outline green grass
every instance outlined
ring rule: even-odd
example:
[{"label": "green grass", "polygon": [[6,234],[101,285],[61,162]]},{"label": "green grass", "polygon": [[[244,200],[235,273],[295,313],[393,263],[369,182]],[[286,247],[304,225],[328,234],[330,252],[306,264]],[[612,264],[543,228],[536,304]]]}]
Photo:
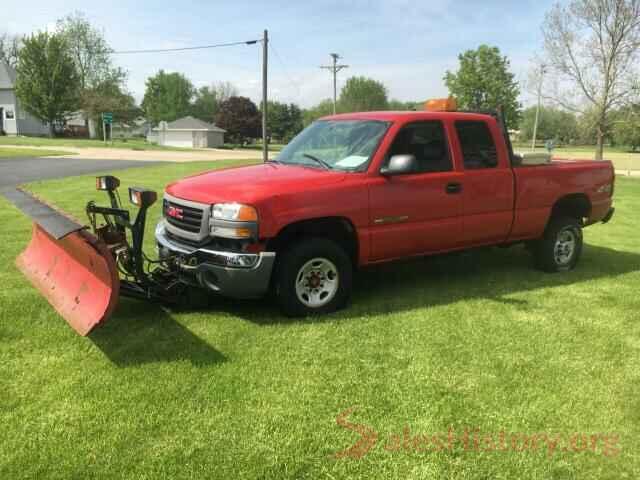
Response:
[{"label": "green grass", "polygon": [[[78,337],[14,268],[13,261],[30,237],[30,221],[0,198],[1,249],[0,337],[0,478],[311,478],[476,478],[601,479],[638,478],[640,467],[640,241],[640,181],[621,178],[616,187],[617,214],[610,224],[587,228],[585,253],[576,271],[551,276],[531,269],[529,256],[522,247],[483,250],[375,268],[357,276],[352,307],[328,317],[291,320],[281,317],[270,301],[246,302],[212,299],[210,307],[174,311],[124,298],[112,319],[88,338]],[[445,432],[452,426],[460,435],[466,426],[486,432],[614,433],[619,434],[619,454],[606,456],[598,452],[467,452],[460,443],[443,452],[385,451],[384,444],[407,425],[413,434]],[[89,198],[105,199],[93,190],[93,176],[34,184],[30,188],[78,216]],[[160,189],[169,180],[209,167],[202,163],[171,165],[119,172],[123,185],[140,184]],[[335,424],[338,413],[357,405],[349,421],[370,426],[379,433],[379,442],[365,457],[336,459],[332,455],[353,444],[360,435]],[[160,211],[153,209],[149,234]]]},{"label": "green grass", "polygon": [[116,139],[112,142],[105,143],[104,141],[97,139],[52,138],[38,137],[28,137],[0,136],[0,145],[23,146],[67,147],[80,148],[116,148],[140,150],[158,150],[181,151],[189,151],[194,150],[188,148],[168,147],[146,142],[146,140],[137,138],[124,141],[120,139]]},{"label": "green grass", "polygon": [[44,149],[13,148],[0,146],[0,158],[32,157],[56,156],[63,155],[68,155],[69,152]]}]

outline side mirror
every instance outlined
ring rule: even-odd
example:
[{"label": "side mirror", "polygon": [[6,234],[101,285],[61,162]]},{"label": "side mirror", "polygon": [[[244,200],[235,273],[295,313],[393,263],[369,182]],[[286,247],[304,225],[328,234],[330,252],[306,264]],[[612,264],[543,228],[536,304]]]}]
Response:
[{"label": "side mirror", "polygon": [[390,158],[387,166],[381,168],[380,173],[385,176],[390,176],[415,173],[418,170],[415,156],[408,154],[401,154],[397,155],[394,155]]}]

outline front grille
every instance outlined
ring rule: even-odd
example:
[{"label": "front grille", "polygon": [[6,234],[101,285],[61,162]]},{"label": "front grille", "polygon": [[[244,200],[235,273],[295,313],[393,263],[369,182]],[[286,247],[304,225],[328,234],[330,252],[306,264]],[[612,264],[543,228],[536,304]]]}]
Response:
[{"label": "front grille", "polygon": [[[201,230],[203,218],[203,210],[200,209],[179,204],[165,199],[163,207],[164,215],[168,223],[177,228],[192,233],[199,233]],[[173,208],[180,212],[181,218],[167,214]]]}]

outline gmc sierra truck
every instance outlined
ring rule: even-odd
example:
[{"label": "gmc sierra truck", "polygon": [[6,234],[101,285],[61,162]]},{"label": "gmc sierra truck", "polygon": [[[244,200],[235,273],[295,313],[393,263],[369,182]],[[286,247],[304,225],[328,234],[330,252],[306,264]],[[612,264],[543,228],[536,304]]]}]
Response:
[{"label": "gmc sierra truck", "polygon": [[263,164],[212,171],[176,181],[165,188],[162,219],[154,233],[161,258],[189,258],[182,267],[198,285],[222,295],[238,298],[259,297],[272,289],[284,314],[294,316],[331,312],[347,304],[351,292],[354,269],[376,263],[491,245],[507,245],[523,242],[529,246],[537,266],[548,273],[573,269],[580,257],[583,243],[582,228],[597,222],[607,222],[613,214],[614,170],[609,161],[551,161],[539,155],[514,155],[501,115],[452,111],[421,111],[417,112],[372,112],[334,115],[317,120],[298,135],[274,159]]}]

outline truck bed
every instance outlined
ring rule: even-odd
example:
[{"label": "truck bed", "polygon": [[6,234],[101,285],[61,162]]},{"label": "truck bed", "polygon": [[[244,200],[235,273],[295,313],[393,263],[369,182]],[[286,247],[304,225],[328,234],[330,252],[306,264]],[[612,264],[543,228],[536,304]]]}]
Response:
[{"label": "truck bed", "polygon": [[514,222],[509,240],[515,240],[538,237],[543,231],[554,204],[561,198],[574,195],[577,199],[585,195],[590,204],[589,216],[584,220],[586,225],[600,221],[605,218],[612,204],[611,198],[615,174],[611,161],[575,160],[554,159],[551,163],[542,165],[521,165],[514,168],[515,196]]}]

